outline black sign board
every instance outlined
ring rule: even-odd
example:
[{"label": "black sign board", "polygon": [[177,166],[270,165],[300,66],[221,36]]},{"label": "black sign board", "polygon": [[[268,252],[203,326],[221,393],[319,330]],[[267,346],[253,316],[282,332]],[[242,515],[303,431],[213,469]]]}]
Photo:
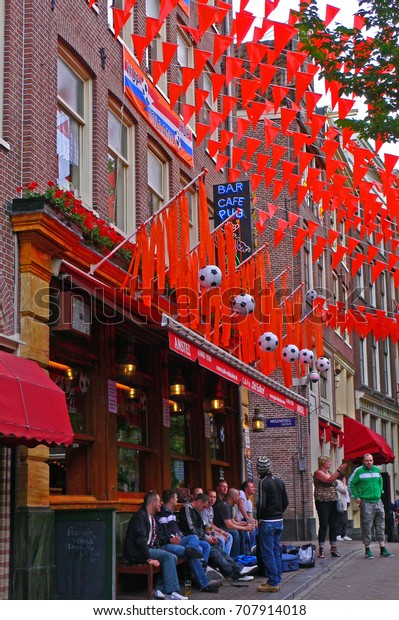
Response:
[{"label": "black sign board", "polygon": [[230,183],[213,185],[214,205],[214,213],[215,227],[219,226],[231,216],[233,216],[232,221],[234,228],[234,235],[236,243],[237,263],[241,263],[253,253],[253,231],[251,211],[251,190],[249,181],[238,181]]},{"label": "black sign board", "polygon": [[55,552],[56,574],[56,598],[66,600],[101,600],[112,599],[113,589],[114,541],[114,511],[109,509],[98,510],[75,510],[57,511],[55,515]]}]

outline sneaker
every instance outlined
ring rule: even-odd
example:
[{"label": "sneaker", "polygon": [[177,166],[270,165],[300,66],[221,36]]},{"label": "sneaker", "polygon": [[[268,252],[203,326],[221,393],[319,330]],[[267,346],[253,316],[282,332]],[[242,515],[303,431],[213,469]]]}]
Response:
[{"label": "sneaker", "polygon": [[275,592],[279,592],[280,590],[280,585],[276,585],[274,586],[267,583],[263,584],[262,584],[257,587],[257,591],[262,592],[271,592],[269,593]]},{"label": "sneaker", "polygon": [[202,553],[200,550],[193,547],[186,547],[185,550],[185,555],[190,558],[192,558],[199,559],[203,557]]},{"label": "sneaker", "polygon": [[337,541],[342,541],[346,538],[342,538],[339,534],[336,538]]},{"label": "sneaker", "polygon": [[373,556],[371,550],[368,548],[366,548],[365,551],[365,559],[373,559]]},{"label": "sneaker", "polygon": [[352,538],[346,535],[343,537],[344,542],[345,541],[352,541]]},{"label": "sneaker", "polygon": [[177,592],[172,592],[171,594],[167,595],[165,595],[165,599],[170,600],[188,600],[188,597],[184,596]]},{"label": "sneaker", "polygon": [[222,574],[218,571],[208,566],[205,570],[206,575],[209,581],[223,581],[224,578]]},{"label": "sneaker", "polygon": [[201,590],[202,592],[213,593],[217,593],[219,592],[219,588],[215,585],[211,583],[209,585],[205,587]]},{"label": "sneaker", "polygon": [[165,599],[165,595],[162,591],[158,590],[154,590],[154,592],[153,594],[155,599]]},{"label": "sneaker", "polygon": [[380,557],[385,557],[392,558],[393,556],[393,554],[392,554],[388,551],[386,547],[384,547],[380,549]]},{"label": "sneaker", "polygon": [[255,574],[257,571],[257,565],[253,565],[255,566],[251,566],[243,567],[241,571],[240,572],[240,576],[249,575]]},{"label": "sneaker", "polygon": [[255,578],[254,577],[249,575],[246,575],[238,577],[235,581],[246,582],[251,581]]}]

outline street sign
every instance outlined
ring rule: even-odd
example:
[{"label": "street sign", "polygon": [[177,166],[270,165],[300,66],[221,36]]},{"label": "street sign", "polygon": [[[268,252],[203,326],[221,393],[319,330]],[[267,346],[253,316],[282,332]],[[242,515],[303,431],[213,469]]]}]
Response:
[{"label": "street sign", "polygon": [[294,417],[290,417],[288,418],[270,418],[266,420],[266,424],[267,428],[274,428],[291,427],[295,427],[296,425],[296,418]]}]

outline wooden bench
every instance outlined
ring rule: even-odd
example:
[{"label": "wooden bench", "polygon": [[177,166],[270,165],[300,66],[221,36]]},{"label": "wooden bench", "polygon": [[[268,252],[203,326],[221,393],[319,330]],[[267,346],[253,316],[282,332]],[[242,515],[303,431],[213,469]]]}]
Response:
[{"label": "wooden bench", "polygon": [[[153,598],[154,582],[154,574],[161,572],[161,566],[156,567],[151,564],[130,564],[125,561],[119,561],[116,566],[116,599],[119,599],[120,593],[120,575],[126,574],[135,575],[143,575],[147,576],[147,599],[150,600]],[[185,562],[184,558],[179,558],[177,564],[178,565],[184,564]]]}]

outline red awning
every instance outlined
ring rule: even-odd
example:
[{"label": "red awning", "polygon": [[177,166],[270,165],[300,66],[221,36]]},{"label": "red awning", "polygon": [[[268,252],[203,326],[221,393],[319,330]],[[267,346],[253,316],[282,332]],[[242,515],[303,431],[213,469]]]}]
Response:
[{"label": "red awning", "polygon": [[373,456],[375,464],[394,463],[395,455],[390,447],[383,437],[374,431],[370,429],[356,420],[345,416],[344,421],[344,460],[358,460],[362,458],[364,454],[369,453]]},{"label": "red awning", "polygon": [[0,351],[0,443],[21,443],[32,446],[42,443],[71,445],[73,437],[73,432],[70,421],[64,392],[50,379],[37,363],[5,352]]}]

